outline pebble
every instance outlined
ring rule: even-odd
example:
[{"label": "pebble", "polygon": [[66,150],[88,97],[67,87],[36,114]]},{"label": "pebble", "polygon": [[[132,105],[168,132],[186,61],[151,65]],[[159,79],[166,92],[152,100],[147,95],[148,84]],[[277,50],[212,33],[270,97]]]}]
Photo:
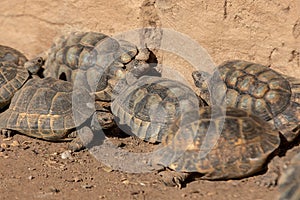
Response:
[{"label": "pebble", "polygon": [[71,159],[72,157],[71,153],[68,149],[68,151],[64,151],[61,155],[61,158],[64,159]]},{"label": "pebble", "polygon": [[60,192],[60,190],[54,187],[52,187],[48,189],[51,191],[49,192],[56,193]]},{"label": "pebble", "polygon": [[10,146],[5,143],[1,143],[0,147],[3,149],[5,149],[9,147]]},{"label": "pebble", "polygon": [[87,185],[82,185],[82,188],[86,189],[90,189],[94,187],[93,185],[85,184]]},{"label": "pebble", "polygon": [[18,141],[14,140],[10,145],[14,147],[16,147],[20,146],[20,143]]}]

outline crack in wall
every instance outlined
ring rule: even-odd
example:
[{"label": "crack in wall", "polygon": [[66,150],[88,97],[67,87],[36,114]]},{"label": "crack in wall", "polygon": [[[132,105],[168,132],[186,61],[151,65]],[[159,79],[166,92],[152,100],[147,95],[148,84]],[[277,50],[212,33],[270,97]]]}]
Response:
[{"label": "crack in wall", "polygon": [[224,8],[223,14],[223,18],[226,19],[228,14],[227,11],[227,2],[228,4],[227,0],[224,0],[223,10]]},{"label": "crack in wall", "polygon": [[52,22],[48,20],[40,18],[34,15],[28,14],[22,14],[8,15],[4,15],[0,14],[0,17],[7,18],[17,18],[28,17],[34,19],[38,21],[43,22],[47,24],[58,26],[63,26],[67,24],[70,25],[77,25],[81,23],[79,22],[70,23],[62,22],[64,23],[56,22]]}]

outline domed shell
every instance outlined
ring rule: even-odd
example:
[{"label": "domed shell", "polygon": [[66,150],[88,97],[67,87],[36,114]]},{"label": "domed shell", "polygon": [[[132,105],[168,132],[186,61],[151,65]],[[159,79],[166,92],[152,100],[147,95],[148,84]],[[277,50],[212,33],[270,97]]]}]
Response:
[{"label": "domed shell", "polygon": [[[245,61],[231,61],[223,64],[217,68],[218,72],[225,83],[227,87],[226,96],[226,103],[228,106],[235,107],[250,111],[266,120],[272,119],[276,116],[281,113],[289,106],[291,98],[291,88],[289,82],[280,74],[266,66]],[[214,84],[214,79],[211,79],[210,84]],[[211,99],[214,99],[213,95]]]},{"label": "domed shell", "polygon": [[155,155],[153,163],[159,164],[179,172],[199,173],[202,179],[216,180],[223,179],[242,178],[253,174],[263,169],[263,167],[269,155],[279,146],[280,142],[279,133],[273,129],[267,122],[256,116],[249,114],[245,111],[235,108],[227,108],[227,110],[217,106],[212,107],[203,107],[198,110],[189,111],[182,116],[182,118],[177,119],[173,129],[169,131],[162,143],[164,147]]},{"label": "domed shell", "polygon": [[253,113],[258,116],[271,123],[281,132],[288,141],[293,141],[300,133],[300,129],[299,125],[300,119],[300,79],[286,76],[279,73],[265,66],[259,64],[238,60],[226,62],[218,67],[211,76],[207,76],[206,72],[197,71],[193,72],[193,76],[196,86],[200,88],[200,95],[211,105],[225,105],[230,107],[234,107],[246,110]]},{"label": "domed shell", "polygon": [[28,81],[21,90],[18,91],[13,98],[8,110],[7,110],[0,115],[1,120],[0,123],[0,127],[3,128],[17,131],[26,135],[47,140],[59,140],[66,137],[75,127],[72,111],[72,95],[73,85],[69,82],[63,81],[48,77],[49,78],[41,79],[35,78]]},{"label": "domed shell", "polygon": [[45,63],[44,77],[52,77],[69,81],[73,82],[76,76],[76,73],[79,68],[85,70],[96,65],[104,70],[105,69],[113,64],[118,65],[118,62],[128,62],[134,57],[137,52],[136,47],[128,42],[122,41],[120,47],[120,43],[116,40],[104,34],[96,32],[73,32],[68,35],[62,36],[51,48],[47,59]]},{"label": "domed shell", "polygon": [[183,112],[195,109],[204,104],[189,87],[180,82],[160,77],[147,76],[143,76],[132,85],[122,91],[112,103],[112,113],[119,119],[118,124],[128,133],[132,133],[142,139],[153,143],[161,141],[169,127],[173,122],[175,118],[179,116]]}]

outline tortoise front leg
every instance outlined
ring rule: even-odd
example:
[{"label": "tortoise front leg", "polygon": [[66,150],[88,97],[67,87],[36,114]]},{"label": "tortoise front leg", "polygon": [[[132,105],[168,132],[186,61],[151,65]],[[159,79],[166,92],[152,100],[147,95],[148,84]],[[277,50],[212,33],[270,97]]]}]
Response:
[{"label": "tortoise front leg", "polygon": [[187,179],[190,175],[190,173],[181,172],[177,172],[168,170],[164,171],[159,172],[160,177],[160,181],[161,181],[167,186],[182,188],[184,185]]},{"label": "tortoise front leg", "polygon": [[0,134],[7,138],[9,138],[13,136],[14,135],[12,130],[8,129],[1,129]]}]

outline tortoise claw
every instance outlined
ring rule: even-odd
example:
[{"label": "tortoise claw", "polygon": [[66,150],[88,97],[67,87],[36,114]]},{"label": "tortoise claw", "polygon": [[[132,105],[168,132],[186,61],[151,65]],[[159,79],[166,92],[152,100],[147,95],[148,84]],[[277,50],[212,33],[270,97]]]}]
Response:
[{"label": "tortoise claw", "polygon": [[7,138],[9,138],[13,136],[13,134],[11,130],[7,129],[1,129],[0,134]]},{"label": "tortoise claw", "polygon": [[76,152],[84,149],[85,148],[83,143],[81,139],[78,137],[74,138],[68,145],[68,150],[70,150],[72,152]]}]

